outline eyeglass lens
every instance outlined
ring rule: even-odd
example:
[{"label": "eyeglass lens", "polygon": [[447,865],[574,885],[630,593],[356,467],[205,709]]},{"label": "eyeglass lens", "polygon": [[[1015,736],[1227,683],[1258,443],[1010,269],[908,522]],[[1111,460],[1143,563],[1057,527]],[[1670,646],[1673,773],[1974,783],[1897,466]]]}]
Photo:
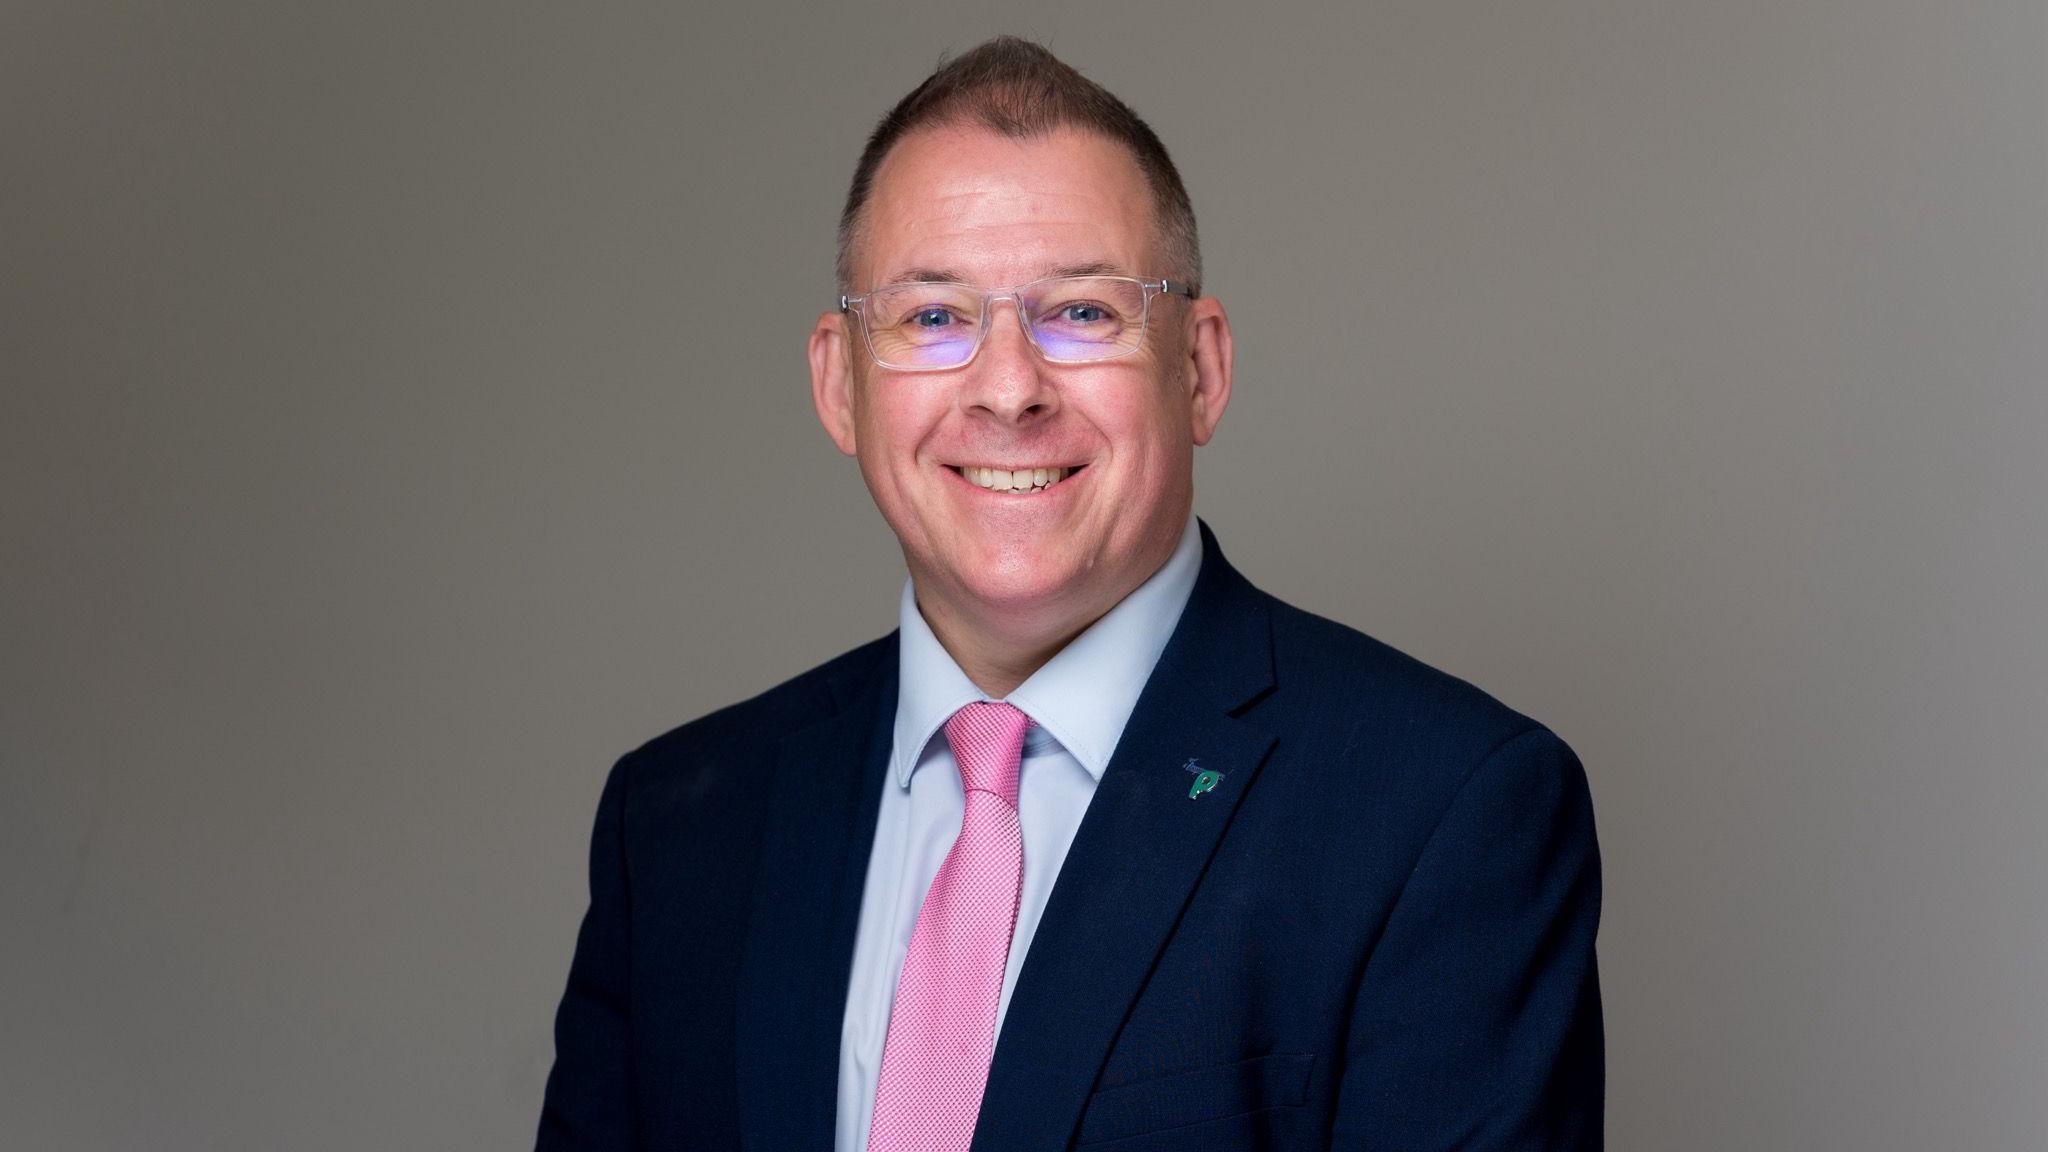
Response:
[{"label": "eyeglass lens", "polygon": [[[1022,288],[1018,295],[1018,307],[1034,342],[1049,359],[1073,362],[1113,358],[1135,350],[1143,336],[1147,297],[1140,281],[1118,277],[1072,277],[1040,281]],[[966,363],[974,354],[989,318],[983,314],[984,296],[980,289],[956,284],[900,284],[873,291],[865,299],[867,335],[876,358],[886,366],[910,368],[954,367]]]}]

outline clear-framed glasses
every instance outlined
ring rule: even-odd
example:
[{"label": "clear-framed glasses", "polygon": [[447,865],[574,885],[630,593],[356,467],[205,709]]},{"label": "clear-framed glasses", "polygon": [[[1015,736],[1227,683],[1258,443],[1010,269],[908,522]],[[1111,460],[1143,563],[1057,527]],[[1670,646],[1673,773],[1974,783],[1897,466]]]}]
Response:
[{"label": "clear-framed glasses", "polygon": [[839,309],[857,314],[870,355],[883,369],[915,371],[956,369],[970,363],[984,342],[995,302],[1014,299],[1020,323],[1030,343],[1049,361],[1062,364],[1093,363],[1129,355],[1142,345],[1152,296],[1166,294],[1194,298],[1194,291],[1184,282],[1103,275],[1049,277],[1008,288],[984,288],[968,284],[911,282],[883,286],[860,296],[841,295]]}]

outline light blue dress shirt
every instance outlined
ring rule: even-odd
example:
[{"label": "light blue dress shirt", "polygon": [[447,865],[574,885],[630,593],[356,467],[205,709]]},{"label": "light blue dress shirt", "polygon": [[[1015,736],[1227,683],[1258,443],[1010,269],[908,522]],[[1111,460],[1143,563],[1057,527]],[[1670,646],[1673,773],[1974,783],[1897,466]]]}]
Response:
[{"label": "light blue dress shirt", "polygon": [[[936,638],[917,607],[912,586],[907,580],[900,599],[899,688],[893,747],[863,892],[841,1040],[836,1127],[836,1152],[865,1152],[893,998],[923,898],[960,829],[964,810],[963,782],[941,726],[955,711],[971,702],[991,699],[972,682]],[[1074,835],[1141,693],[1191,594],[1201,562],[1200,533],[1192,513],[1175,550],[1160,569],[1018,686],[1006,699],[1037,723],[1027,733],[1020,770],[1018,807],[1024,848],[1022,890],[997,1013],[998,1035],[1023,960]]]}]

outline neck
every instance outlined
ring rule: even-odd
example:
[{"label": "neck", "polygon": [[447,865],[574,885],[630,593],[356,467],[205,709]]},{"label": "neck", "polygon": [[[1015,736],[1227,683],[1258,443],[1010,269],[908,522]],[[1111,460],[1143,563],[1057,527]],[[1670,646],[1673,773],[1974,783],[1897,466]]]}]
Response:
[{"label": "neck", "polygon": [[980,689],[996,700],[1007,696],[1114,605],[1115,601],[1075,613],[994,613],[963,611],[947,597],[928,594],[927,585],[913,578],[918,608],[938,641],[965,674]]}]

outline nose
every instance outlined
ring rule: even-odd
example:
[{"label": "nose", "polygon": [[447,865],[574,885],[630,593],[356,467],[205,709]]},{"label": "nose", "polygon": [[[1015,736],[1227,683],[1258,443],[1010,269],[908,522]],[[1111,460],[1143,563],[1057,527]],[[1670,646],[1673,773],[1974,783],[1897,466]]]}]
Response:
[{"label": "nose", "polygon": [[[1057,409],[1058,394],[1044,360],[1037,354],[1024,330],[1021,306],[1015,299],[1004,297],[991,302],[983,322],[988,326],[983,345],[967,368],[960,402],[971,411],[982,410],[1004,424],[1025,424],[1041,421]],[[1005,306],[1017,311],[1014,320],[1000,314]]]}]

